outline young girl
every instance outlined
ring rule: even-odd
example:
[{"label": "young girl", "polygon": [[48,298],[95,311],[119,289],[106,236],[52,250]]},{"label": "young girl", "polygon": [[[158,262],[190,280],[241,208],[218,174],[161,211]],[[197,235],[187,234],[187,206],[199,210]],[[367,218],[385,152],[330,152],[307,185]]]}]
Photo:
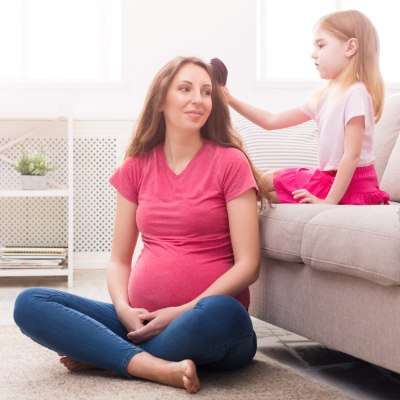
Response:
[{"label": "young girl", "polygon": [[299,107],[277,114],[273,114],[247,104],[235,98],[227,92],[228,104],[245,117],[265,129],[279,129],[303,123],[310,119],[315,119],[319,129],[319,169],[296,168],[288,168],[265,173],[262,178],[266,190],[270,191],[274,201],[286,203],[367,204],[388,204],[389,195],[379,189],[377,177],[373,163],[374,159],[372,143],[374,124],[381,116],[384,93],[384,85],[379,68],[379,43],[376,30],[368,18],[359,11],[350,10],[332,13],[321,18],[314,29],[314,49],[311,55],[321,78],[329,80],[327,86],[313,95],[307,103]]}]

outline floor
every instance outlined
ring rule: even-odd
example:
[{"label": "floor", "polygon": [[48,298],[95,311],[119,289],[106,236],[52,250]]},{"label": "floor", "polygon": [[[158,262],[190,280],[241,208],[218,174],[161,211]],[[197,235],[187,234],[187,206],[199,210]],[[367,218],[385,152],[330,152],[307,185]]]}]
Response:
[{"label": "floor", "polygon": [[[400,375],[364,362],[342,353],[328,349],[316,343],[259,320],[253,319],[254,325],[258,338],[259,350],[266,355],[290,367],[341,390],[356,400],[389,400],[400,399]],[[109,301],[104,270],[76,270],[74,278],[74,288],[67,289],[66,280],[62,278],[0,278],[0,324],[13,324],[12,314],[13,306],[17,294],[24,288],[32,286],[45,286],[57,288],[100,300]]]}]

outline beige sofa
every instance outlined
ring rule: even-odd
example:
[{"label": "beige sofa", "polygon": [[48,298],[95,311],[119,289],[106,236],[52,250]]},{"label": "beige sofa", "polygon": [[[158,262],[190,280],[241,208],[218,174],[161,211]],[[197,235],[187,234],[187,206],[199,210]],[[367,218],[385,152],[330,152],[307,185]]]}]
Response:
[{"label": "beige sofa", "polygon": [[[251,288],[251,315],[327,346],[400,373],[400,347],[397,342],[400,337],[400,138],[400,96],[394,96],[386,100],[382,119],[375,128],[374,145],[377,158],[375,163],[382,188],[391,194],[391,206],[348,206],[279,204],[262,212],[260,216],[261,244],[262,257],[260,278]],[[314,123],[276,132],[267,132],[236,116],[234,120],[237,129],[242,136],[248,151],[256,164],[264,170],[296,165],[306,165],[311,166],[316,164],[316,129]]]}]

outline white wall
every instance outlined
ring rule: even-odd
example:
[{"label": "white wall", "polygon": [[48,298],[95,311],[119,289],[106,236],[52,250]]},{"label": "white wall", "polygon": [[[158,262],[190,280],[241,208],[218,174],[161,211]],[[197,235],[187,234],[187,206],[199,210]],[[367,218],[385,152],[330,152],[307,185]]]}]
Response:
[{"label": "white wall", "polygon": [[256,0],[204,0],[200,1],[188,0],[123,0],[123,71],[124,83],[122,87],[92,88],[57,88],[41,89],[36,87],[0,88],[0,115],[29,112],[64,113],[71,110],[77,118],[134,119],[140,111],[147,88],[155,73],[169,60],[177,55],[195,55],[207,60],[213,57],[220,57],[229,67],[229,86],[236,95],[260,105],[276,106],[276,93],[255,88],[256,72]]},{"label": "white wall", "polygon": [[148,85],[155,74],[168,60],[177,55],[195,55],[207,60],[213,57],[220,57],[229,68],[229,78],[228,85],[232,93],[241,98],[272,110],[278,110],[295,105],[304,100],[310,89],[276,89],[256,88],[256,0],[123,0],[123,73],[124,83],[122,87],[92,88],[59,88],[43,89],[22,87],[17,89],[0,88],[0,115],[29,112],[64,113],[70,110],[76,118],[125,119],[135,119],[140,111]]}]

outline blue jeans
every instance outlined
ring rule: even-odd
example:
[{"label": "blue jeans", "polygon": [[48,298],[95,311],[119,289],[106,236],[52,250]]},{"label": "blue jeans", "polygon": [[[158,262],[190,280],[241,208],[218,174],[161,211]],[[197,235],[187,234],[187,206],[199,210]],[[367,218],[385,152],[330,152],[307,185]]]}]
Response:
[{"label": "blue jeans", "polygon": [[245,308],[236,300],[229,296],[212,296],[201,299],[194,308],[187,311],[171,322],[160,334],[138,346],[127,340],[127,331],[119,321],[113,304],[88,299],[65,292],[46,288],[30,288],[20,293],[16,300],[14,312],[14,319],[21,331],[38,343],[50,349],[85,363],[129,377],[127,366],[132,357],[143,351],[159,358],[172,361],[193,360],[198,367],[214,370],[230,370],[242,367],[252,360],[258,347],[251,320]]}]

